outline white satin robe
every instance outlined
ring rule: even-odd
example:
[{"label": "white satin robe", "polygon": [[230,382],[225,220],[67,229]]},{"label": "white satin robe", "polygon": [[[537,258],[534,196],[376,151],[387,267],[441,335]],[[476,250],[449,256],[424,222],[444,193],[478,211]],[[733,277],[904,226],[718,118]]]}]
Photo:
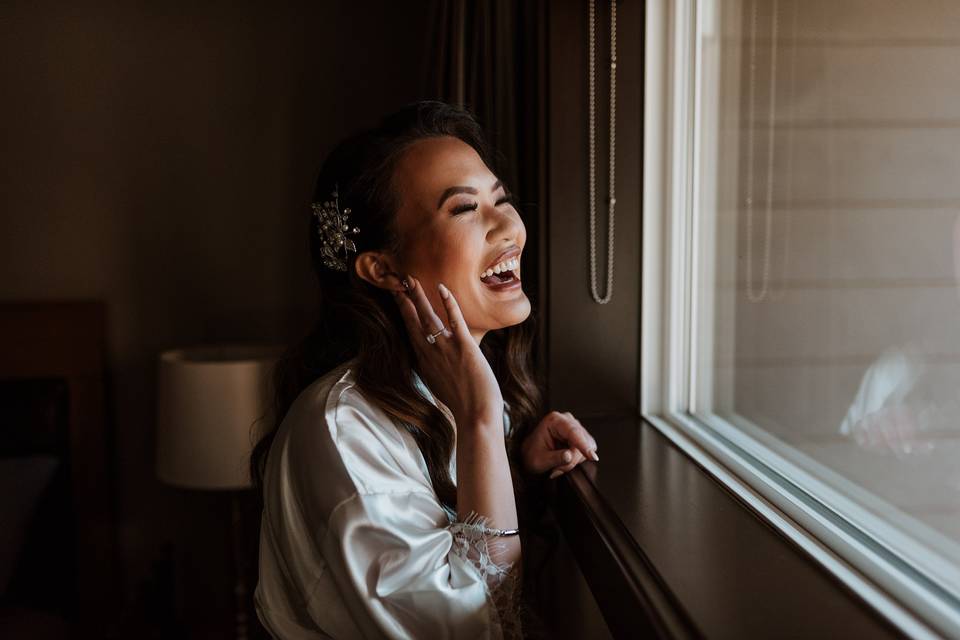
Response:
[{"label": "white satin robe", "polygon": [[[258,617],[274,637],[286,639],[329,638],[498,639],[517,633],[513,612],[518,575],[512,566],[496,562],[498,546],[477,527],[488,523],[475,517],[462,522],[440,504],[430,482],[426,463],[412,436],[361,395],[355,384],[349,361],[318,379],[300,394],[279,427],[268,456],[264,481],[264,507],[260,540],[259,579],[254,598]],[[436,405],[436,400],[416,372],[413,380],[423,396]],[[450,460],[451,478],[456,479],[456,452]],[[505,410],[505,429],[510,429]]]}]

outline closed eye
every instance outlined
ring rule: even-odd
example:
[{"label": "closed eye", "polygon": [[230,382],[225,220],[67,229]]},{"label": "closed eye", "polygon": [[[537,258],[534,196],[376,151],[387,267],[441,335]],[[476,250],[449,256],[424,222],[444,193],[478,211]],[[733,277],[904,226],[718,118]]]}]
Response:
[{"label": "closed eye", "polygon": [[[452,213],[456,215],[470,211],[474,211],[479,207],[478,203],[473,203],[468,205],[460,205],[452,209]],[[500,206],[501,204],[514,203],[515,200],[513,194],[508,194],[497,201],[495,206]]]}]

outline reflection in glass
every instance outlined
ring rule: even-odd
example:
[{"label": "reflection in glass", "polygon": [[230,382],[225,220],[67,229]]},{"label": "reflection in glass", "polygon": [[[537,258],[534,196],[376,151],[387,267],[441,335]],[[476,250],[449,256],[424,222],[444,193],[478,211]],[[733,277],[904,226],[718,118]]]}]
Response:
[{"label": "reflection in glass", "polygon": [[719,0],[702,4],[699,27],[698,227],[697,409],[704,417],[717,416],[768,445],[929,550],[960,568],[960,64],[960,3],[938,2],[884,3],[861,0]]}]

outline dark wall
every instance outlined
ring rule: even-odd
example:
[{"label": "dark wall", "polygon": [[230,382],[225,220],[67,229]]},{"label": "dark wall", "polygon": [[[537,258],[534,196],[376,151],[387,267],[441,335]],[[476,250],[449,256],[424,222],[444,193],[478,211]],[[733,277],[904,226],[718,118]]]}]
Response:
[{"label": "dark wall", "polygon": [[[165,572],[173,571],[179,592],[174,605],[193,627],[218,626],[232,614],[232,560],[229,534],[230,504],[220,495],[171,489],[154,479],[155,363],[159,350],[197,342],[240,340],[284,341],[299,333],[312,308],[314,283],[307,256],[305,231],[314,177],[326,152],[344,134],[421,95],[427,17],[396,2],[32,2],[6,2],[0,10],[0,125],[4,133],[0,153],[0,299],[103,298],[108,308],[108,346],[116,449],[114,463],[124,599],[128,614],[161,617]],[[165,563],[164,547],[170,543],[175,564]]]},{"label": "dark wall", "polygon": [[[156,481],[153,471],[156,355],[165,348],[207,341],[254,340],[285,342],[300,333],[314,305],[304,226],[314,176],[326,152],[344,135],[410,100],[422,98],[429,15],[396,2],[88,2],[80,5],[42,1],[4,3],[0,11],[0,122],[4,130],[0,154],[0,299],[102,298],[107,302],[114,464],[125,615],[158,618],[170,603],[191,627],[230,628],[232,567],[229,502],[221,495],[172,489]],[[587,227],[587,41],[585,4],[573,2],[549,3],[548,209],[546,213],[549,404],[578,414],[629,412],[635,408],[639,294],[641,72],[641,3],[619,3],[619,20],[616,265],[614,302],[600,307],[589,299]],[[606,231],[608,6],[600,3],[598,63],[598,263],[603,283]],[[176,601],[165,604],[167,579],[175,581]]]},{"label": "dark wall", "polygon": [[[545,244],[546,360],[549,409],[572,412],[590,430],[592,415],[636,415],[638,386],[642,177],[643,2],[618,2],[617,73],[615,265],[613,297],[607,305],[597,305],[590,296],[589,263],[589,90],[588,68],[589,44],[587,3],[568,0],[549,2],[547,43],[548,93],[547,197],[543,222],[547,236]],[[611,638],[594,595],[590,592],[567,540],[562,541],[544,574],[545,599],[552,603],[557,638]],[[599,2],[597,12],[596,87],[597,271],[600,294],[606,293],[608,164],[609,150],[609,58],[610,36],[609,3]]]},{"label": "dark wall", "polygon": [[[549,97],[548,315],[549,407],[583,416],[594,414],[635,414],[637,408],[639,332],[642,171],[643,2],[617,2],[616,169],[615,257],[613,297],[607,305],[595,304],[590,295],[589,256],[589,89],[588,70],[589,40],[587,4],[576,2],[554,2],[550,4]],[[609,94],[610,24],[609,3],[600,2],[596,13],[596,144],[597,278],[600,295],[606,293],[607,234],[609,179]]]}]

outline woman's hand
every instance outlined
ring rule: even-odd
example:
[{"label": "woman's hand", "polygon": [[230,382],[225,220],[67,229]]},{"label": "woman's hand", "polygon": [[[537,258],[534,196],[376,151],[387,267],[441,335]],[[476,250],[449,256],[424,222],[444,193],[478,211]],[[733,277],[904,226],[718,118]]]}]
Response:
[{"label": "woman's hand", "polygon": [[[438,317],[418,280],[409,275],[406,280],[409,287],[406,292],[395,291],[394,296],[410,336],[417,361],[418,372],[433,394],[450,409],[458,425],[478,424],[498,427],[502,435],[504,403],[498,382],[484,355],[470,333],[454,295],[440,283],[438,288],[445,310],[445,322]],[[443,333],[437,336],[434,344],[428,343],[427,336],[439,332],[443,328]]]},{"label": "woman's hand", "polygon": [[588,458],[598,462],[596,441],[582,425],[570,412],[562,412],[553,411],[546,415],[526,438],[521,445],[521,456],[525,470],[532,474],[540,474],[553,468],[550,478],[552,479],[570,470]]},{"label": "woman's hand", "polygon": [[917,419],[906,406],[891,406],[872,412],[852,426],[851,432],[857,445],[866,450],[881,453],[892,453],[899,458],[913,454],[927,454],[934,450],[935,446],[933,440],[922,434]]}]

